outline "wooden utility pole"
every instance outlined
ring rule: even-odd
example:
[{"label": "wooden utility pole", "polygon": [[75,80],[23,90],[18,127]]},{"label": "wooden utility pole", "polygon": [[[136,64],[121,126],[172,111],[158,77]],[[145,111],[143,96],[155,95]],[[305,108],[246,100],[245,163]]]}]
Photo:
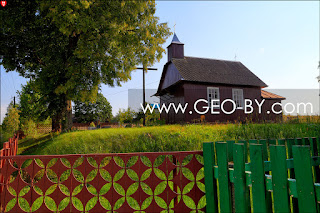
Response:
[{"label": "wooden utility pole", "polygon": [[[144,64],[142,68],[140,67],[136,69],[141,69],[143,72],[143,107],[147,106],[146,105],[145,98],[145,72],[148,70],[157,70],[157,68],[147,68],[146,64],[145,66]],[[143,114],[143,126],[145,126],[145,114]]]}]

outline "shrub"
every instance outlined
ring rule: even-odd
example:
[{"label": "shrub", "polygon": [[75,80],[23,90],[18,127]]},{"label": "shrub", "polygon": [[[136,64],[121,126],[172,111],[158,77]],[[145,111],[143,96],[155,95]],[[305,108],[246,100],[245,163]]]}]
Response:
[{"label": "shrub", "polygon": [[93,122],[91,122],[89,126],[91,127],[95,127],[95,123]]},{"label": "shrub", "polygon": [[35,138],[35,137],[38,133],[37,129],[37,125],[36,124],[33,120],[30,119],[26,121],[21,125],[21,130],[23,131],[25,135],[30,137]]},{"label": "shrub", "polygon": [[125,123],[132,123],[135,116],[136,116],[136,112],[130,108],[126,109],[128,110],[123,110],[119,109],[118,115],[117,115],[119,119],[119,122],[121,125]]}]

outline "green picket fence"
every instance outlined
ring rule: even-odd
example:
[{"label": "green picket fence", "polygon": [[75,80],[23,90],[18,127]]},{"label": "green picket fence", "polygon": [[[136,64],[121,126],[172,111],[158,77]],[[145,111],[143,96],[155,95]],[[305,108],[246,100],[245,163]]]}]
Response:
[{"label": "green picket fence", "polygon": [[318,151],[320,147],[320,138],[298,138],[296,139],[260,140],[238,141],[237,143],[233,141],[209,143],[203,143],[203,149],[205,180],[205,184],[207,205],[206,212],[311,212],[319,212],[320,194],[320,157]]}]

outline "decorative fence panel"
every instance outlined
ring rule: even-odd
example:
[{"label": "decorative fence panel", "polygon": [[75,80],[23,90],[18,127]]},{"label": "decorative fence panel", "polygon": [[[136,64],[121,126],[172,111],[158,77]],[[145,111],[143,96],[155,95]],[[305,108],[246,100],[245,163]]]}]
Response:
[{"label": "decorative fence panel", "polygon": [[3,166],[1,170],[4,180],[1,195],[1,212],[110,212],[159,212],[163,211],[170,212],[204,212],[206,203],[205,198],[204,175],[202,151],[188,152],[144,153],[116,154],[61,155],[57,156],[11,156],[2,158]]},{"label": "decorative fence panel", "polygon": [[319,154],[320,142],[320,138],[296,138],[298,139],[260,140],[238,141],[238,144],[233,141],[210,143],[204,143],[203,149],[205,177],[206,199],[207,203],[206,212],[304,212],[315,212],[320,211],[319,205],[320,201],[320,158]]},{"label": "decorative fence panel", "polygon": [[40,133],[45,134],[43,133],[48,133],[52,131],[52,124],[37,124],[37,132]]}]

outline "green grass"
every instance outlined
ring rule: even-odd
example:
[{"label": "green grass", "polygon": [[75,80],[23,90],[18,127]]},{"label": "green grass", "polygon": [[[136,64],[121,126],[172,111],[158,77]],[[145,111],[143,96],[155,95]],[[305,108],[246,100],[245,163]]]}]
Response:
[{"label": "green grass", "polygon": [[[60,134],[46,134],[32,139],[28,138],[24,139],[19,142],[19,154],[39,154],[37,155],[60,154],[97,153],[142,152],[180,151],[189,150],[202,150],[202,142],[209,141],[244,140],[253,139],[282,138],[315,137],[320,137],[320,124],[304,123],[293,124],[285,123],[283,124],[242,124],[210,125],[170,125],[154,127],[135,128],[105,129],[86,131],[78,131]],[[53,186],[45,192],[36,192],[40,195],[44,194],[49,195],[44,201],[48,207],[53,211],[62,210],[70,202],[80,210],[90,210],[98,200],[90,200],[85,206],[75,198],[70,201],[67,197],[61,203],[56,205],[54,201],[49,196],[56,189],[57,185],[53,184]],[[107,184],[98,192],[91,186],[89,181],[88,189],[93,195],[106,193],[109,189],[111,184]],[[19,198],[19,200],[14,200],[7,206],[12,208],[18,202],[22,208],[29,209],[29,205],[24,200]],[[63,192],[66,196],[79,193],[84,185],[80,184],[76,191],[71,192],[66,188]],[[48,176],[52,182],[57,184],[57,178],[54,172],[49,171],[48,169]],[[147,194],[152,195],[152,193],[158,194],[163,190],[164,186],[160,186],[155,189],[153,193],[151,188]],[[41,200],[36,200],[31,207],[34,210],[38,208],[43,204]],[[142,208],[133,200],[128,201],[131,206],[137,209]],[[129,169],[128,174],[132,180],[137,180],[136,174]],[[155,170],[156,175],[161,179],[166,179],[165,175],[156,169]],[[128,190],[129,195],[137,190],[137,186],[133,184]],[[100,200],[106,209],[110,209],[110,203],[106,200]],[[75,171],[76,177],[79,182],[83,183],[83,176]],[[124,195],[123,188],[117,185],[115,187],[119,194]],[[70,175],[67,171],[60,178],[61,182]],[[31,189],[28,185],[19,193],[26,193]],[[97,171],[93,170],[89,176],[94,179]],[[186,205],[195,206],[194,201],[186,201]],[[115,207],[121,206],[124,201],[123,199],[115,204]],[[119,171],[116,178],[121,179],[123,171]],[[190,172],[186,171],[182,171],[186,178]],[[201,174],[197,179],[203,178],[203,169],[201,169]],[[146,179],[150,174],[146,172],[144,179]],[[199,203],[205,206],[205,199]],[[148,202],[142,205],[149,206]],[[98,166],[94,161],[92,165]],[[190,190],[188,186],[184,190]],[[146,166],[151,163],[145,162]],[[108,175],[103,178],[109,179]],[[171,182],[170,188],[174,187]],[[163,203],[163,204],[164,208],[167,204]]]},{"label": "green grass", "polygon": [[314,137],[320,137],[320,124],[306,123],[295,124],[284,123],[280,124],[234,124],[200,125],[170,125],[153,127],[131,128],[104,129],[84,131],[78,131],[60,134],[61,135],[48,134],[40,136],[34,139],[24,139],[19,142],[19,153],[25,155],[77,154],[100,153],[117,153],[140,152],[151,152],[201,150],[203,142],[208,141],[243,140],[254,139],[283,138]]}]

